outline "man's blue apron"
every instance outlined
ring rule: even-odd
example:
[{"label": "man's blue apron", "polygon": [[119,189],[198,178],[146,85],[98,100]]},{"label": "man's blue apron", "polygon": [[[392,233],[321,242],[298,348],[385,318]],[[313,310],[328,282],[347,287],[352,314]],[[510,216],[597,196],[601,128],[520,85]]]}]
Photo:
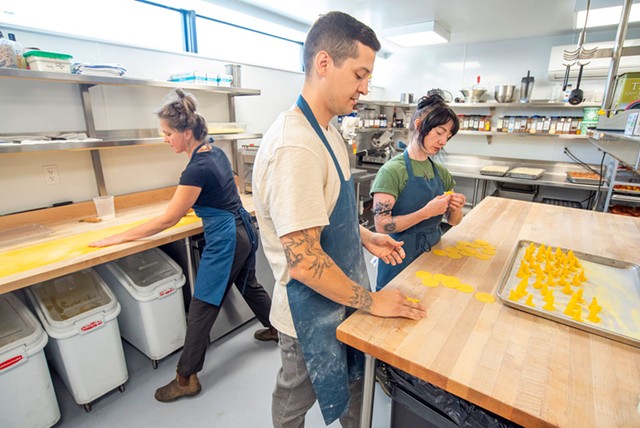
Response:
[{"label": "man's blue apron", "polygon": [[[394,265],[378,263],[378,269],[376,289],[380,290],[411,263],[415,259],[425,251],[430,251],[432,246],[439,242],[441,235],[440,225],[443,216],[439,215],[425,220],[402,232],[389,235],[399,241],[404,241],[403,248],[406,255],[402,263]],[[392,210],[391,216],[407,215],[420,209],[437,196],[444,194],[444,185],[432,160],[428,158],[433,168],[434,175],[432,179],[414,176],[410,159],[408,155],[408,150],[404,150],[404,161],[408,176],[407,185],[399,196]]]},{"label": "man's blue apron", "polygon": [[[354,311],[321,295],[299,281],[291,279],[287,285],[287,294],[297,336],[303,352],[307,368],[325,421],[327,425],[339,418],[349,407],[349,383],[363,376],[363,353],[347,346],[336,339],[336,329],[341,322]],[[338,162],[323,132],[304,98],[299,96],[297,104],[318,135],[331,155],[341,183],[339,197],[329,219],[329,225],[322,231],[320,239],[321,247],[350,279],[368,289],[369,285],[363,251],[360,236],[354,185],[352,179],[345,180]]]},{"label": "man's blue apron", "polygon": [[[205,247],[201,255],[194,288],[194,297],[213,305],[220,306],[226,290],[234,260],[236,241],[236,215],[241,218],[246,229],[252,244],[251,257],[255,257],[255,252],[257,248],[257,238],[251,225],[251,218],[249,214],[244,208],[240,208],[239,213],[235,215],[229,211],[205,206],[193,205],[196,215],[202,219],[205,239]],[[202,145],[194,150],[192,157],[196,153]]]}]

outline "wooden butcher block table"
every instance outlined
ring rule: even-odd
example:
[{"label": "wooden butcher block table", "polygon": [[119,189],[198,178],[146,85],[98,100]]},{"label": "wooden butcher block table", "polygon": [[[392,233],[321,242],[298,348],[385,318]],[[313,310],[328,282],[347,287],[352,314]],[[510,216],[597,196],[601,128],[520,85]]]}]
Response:
[{"label": "wooden butcher block table", "polygon": [[[11,230],[21,231],[25,230],[24,239],[14,239],[15,243],[6,246],[0,239],[0,294],[2,294],[129,255],[185,238],[202,232],[202,221],[192,213],[188,214],[175,226],[151,237],[113,246],[101,248],[88,247],[88,243],[125,230],[161,214],[165,209],[175,190],[174,187],[160,189],[115,197],[116,219],[93,223],[82,221],[96,216],[93,202],[83,202],[71,205],[0,217],[0,231],[4,231],[4,236],[11,236]],[[250,195],[240,195],[248,212],[253,212],[253,203]],[[36,234],[43,230],[49,232],[41,237]],[[30,231],[36,232],[33,236],[29,236]]]},{"label": "wooden butcher block table", "polygon": [[[427,252],[417,259],[386,287],[397,288],[426,305],[429,317],[418,321],[395,318],[385,319],[358,312],[343,322],[336,333],[340,340],[366,353],[365,394],[362,426],[370,426],[374,357],[524,426],[597,427],[640,427],[640,349],[635,347],[506,306],[498,299],[491,303],[480,301],[478,293],[496,294],[503,271],[517,242],[528,240],[640,265],[640,219],[556,206],[491,197],[484,200],[465,217],[462,223],[445,234],[434,250],[453,246],[460,241],[485,241],[495,247],[495,255],[485,260],[474,257],[451,258]],[[421,282],[420,270],[454,276],[474,288],[465,292],[444,286],[428,287]]]}]

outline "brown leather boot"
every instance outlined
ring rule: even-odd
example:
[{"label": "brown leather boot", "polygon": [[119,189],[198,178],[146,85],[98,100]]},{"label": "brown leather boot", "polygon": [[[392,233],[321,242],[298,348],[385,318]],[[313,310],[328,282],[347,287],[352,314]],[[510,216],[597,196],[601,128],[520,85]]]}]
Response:
[{"label": "brown leather boot", "polygon": [[270,327],[258,330],[254,333],[254,337],[256,340],[263,341],[273,341],[278,342],[278,331],[273,327]]},{"label": "brown leather boot", "polygon": [[156,390],[155,395],[156,400],[163,402],[171,402],[184,397],[191,397],[197,395],[201,390],[201,386],[195,373],[186,378],[183,377],[176,373],[176,378],[166,385]]}]

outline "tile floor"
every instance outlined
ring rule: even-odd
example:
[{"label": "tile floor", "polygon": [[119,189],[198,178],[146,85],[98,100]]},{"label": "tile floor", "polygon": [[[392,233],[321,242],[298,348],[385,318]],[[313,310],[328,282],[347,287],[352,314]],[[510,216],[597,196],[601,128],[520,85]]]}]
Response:
[{"label": "tile floor", "polygon": [[[93,402],[91,412],[87,413],[73,399],[60,379],[53,373],[53,380],[62,415],[55,428],[119,428],[206,427],[271,428],[271,396],[277,371],[280,366],[280,356],[275,342],[264,343],[253,340],[253,332],[261,327],[257,321],[253,320],[209,345],[204,368],[199,377],[203,390],[198,396],[168,404],[159,403],[153,397],[155,389],[171,380],[175,374],[175,366],[179,357],[179,351],[161,360],[158,368],[154,370],[149,359],[125,342],[124,346],[129,375],[125,390],[122,394],[116,389]],[[391,400],[376,386],[373,423],[374,428],[389,428]],[[307,415],[306,428],[325,427],[317,403]],[[330,427],[340,427],[339,423],[335,421]]]}]

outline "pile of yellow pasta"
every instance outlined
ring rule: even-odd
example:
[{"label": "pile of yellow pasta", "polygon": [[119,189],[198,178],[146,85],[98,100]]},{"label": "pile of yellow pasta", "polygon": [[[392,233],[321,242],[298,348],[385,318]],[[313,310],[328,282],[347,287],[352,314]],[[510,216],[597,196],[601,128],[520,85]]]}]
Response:
[{"label": "pile of yellow pasta", "polygon": [[[519,302],[524,298],[527,306],[535,307],[534,298],[534,293],[540,294],[544,303],[543,309],[547,311],[556,311],[555,292],[563,293],[570,297],[564,309],[564,314],[579,322],[583,322],[583,307],[586,303],[583,296],[584,290],[583,285],[587,280],[583,267],[580,261],[571,250],[564,252],[559,248],[554,251],[551,246],[547,247],[543,244],[537,247],[531,242],[526,249],[520,263],[516,276],[521,279],[516,286],[509,291],[509,300]],[[590,321],[596,323],[602,321],[598,315],[602,308],[594,296],[586,309],[588,313],[586,318]]]},{"label": "pile of yellow pasta", "polygon": [[464,257],[474,257],[481,260],[490,260],[496,253],[496,248],[488,242],[477,239],[472,242],[462,241],[457,242],[454,246],[441,249],[434,249],[433,254],[450,258],[457,259]]}]

